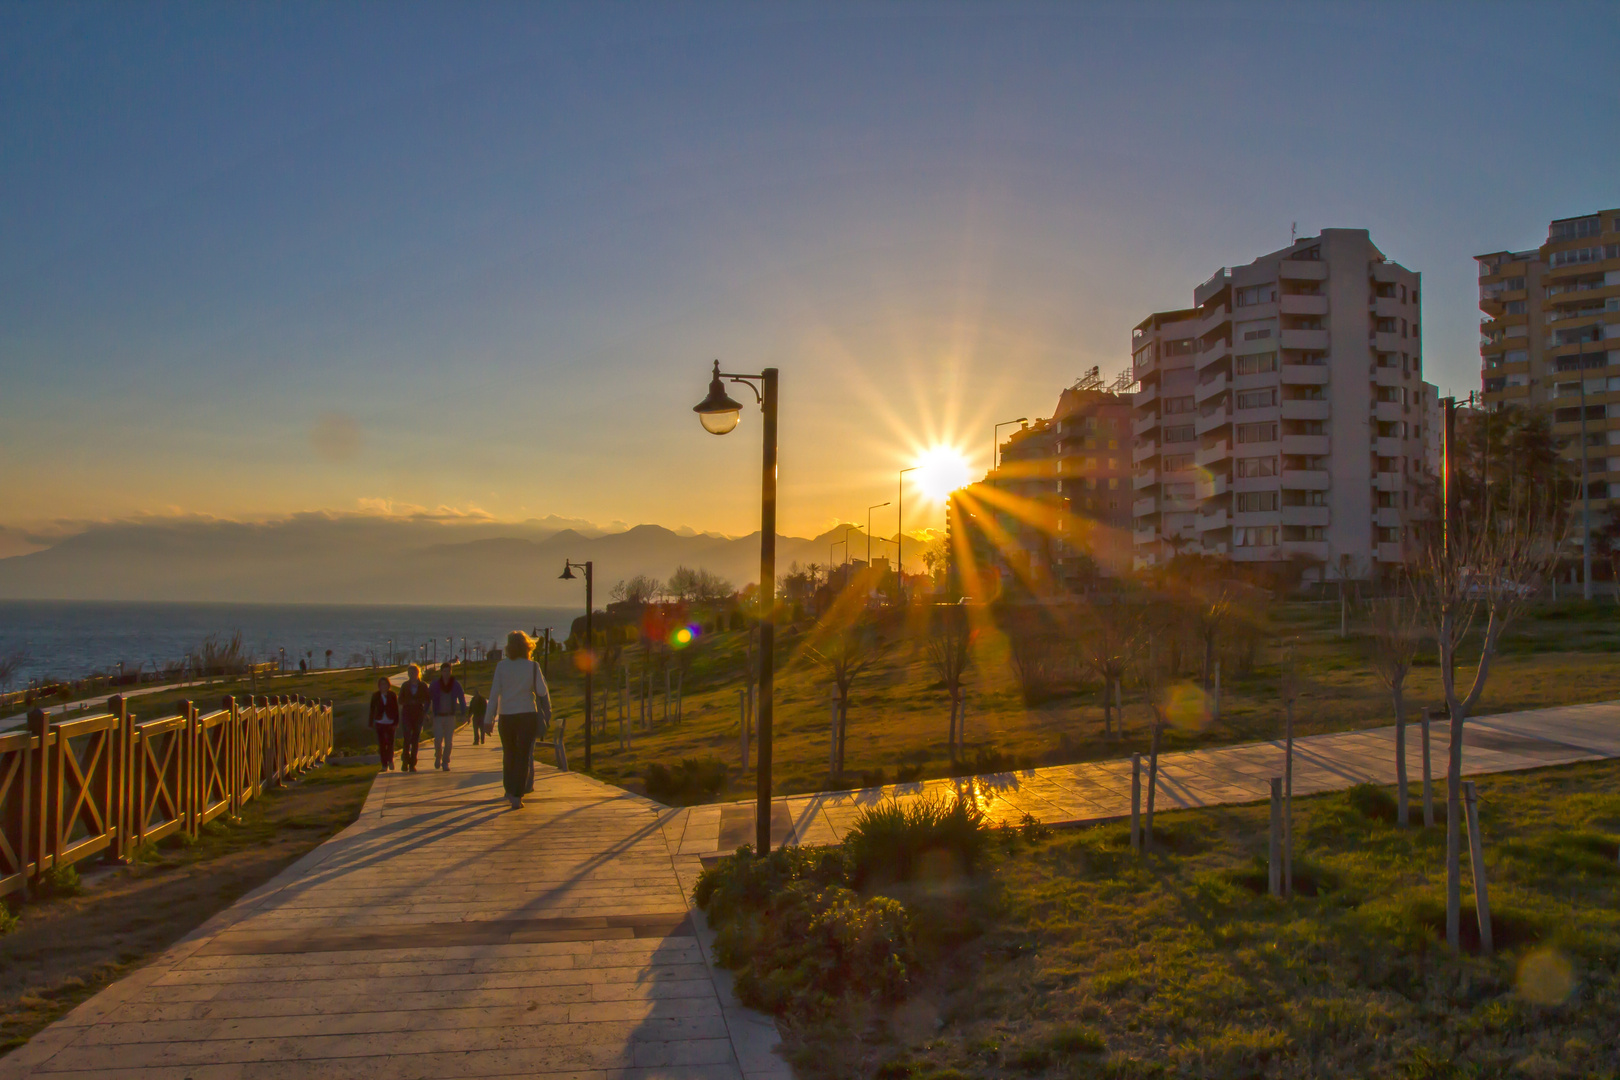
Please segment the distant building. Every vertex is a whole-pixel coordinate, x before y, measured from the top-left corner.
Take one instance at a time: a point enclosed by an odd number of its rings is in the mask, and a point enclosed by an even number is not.
[[[1062,392],[1051,417],[1037,420],[1014,433],[1001,448],[999,464],[982,481],[954,493],[947,508],[948,593],[953,596],[979,594],[1050,596],[1078,592],[1100,574],[1116,574],[1131,568],[1131,400],[1117,388],[1105,389],[1096,369]]]
[[[1407,559],[1417,480],[1429,467],[1427,430],[1436,390],[1422,379],[1420,275],[1386,259],[1363,230],[1329,229],[1241,266],[1223,268],[1194,290],[1192,307],[1149,314],[1132,332],[1133,372],[1141,387],[1134,396],[1134,546],[1137,566],[1160,564],[1182,551],[1221,555],[1240,561],[1301,561],[1315,579],[1374,577]]]
[[[1611,481],[1620,481],[1620,208],[1550,222],[1546,242],[1534,250],[1495,252],[1478,256],[1479,307],[1487,316],[1481,323],[1482,396],[1488,410],[1500,410],[1512,405],[1551,408],[1554,434],[1564,440],[1564,455],[1578,464],[1582,457],[1581,432],[1584,407],[1587,464],[1594,510],[1608,514]]]

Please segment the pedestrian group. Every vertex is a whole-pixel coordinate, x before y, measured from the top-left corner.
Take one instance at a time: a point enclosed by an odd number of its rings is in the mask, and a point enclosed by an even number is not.
[[[368,723],[376,732],[380,765],[384,771],[394,771],[396,735],[399,743],[400,771],[415,773],[422,728],[431,721],[435,769],[449,771],[455,732],[464,717],[472,719],[473,745],[479,745],[498,728],[502,746],[504,794],[513,810],[523,806],[523,797],[534,789],[534,745],[548,731],[552,715],[549,692],[540,664],[532,659],[535,641],[519,630],[507,635],[504,658],[497,663],[488,697],[475,694],[469,704],[448,660],[440,666],[436,681],[425,683],[419,665],[409,665],[406,680],[396,692],[388,678],[380,677],[370,703]]]

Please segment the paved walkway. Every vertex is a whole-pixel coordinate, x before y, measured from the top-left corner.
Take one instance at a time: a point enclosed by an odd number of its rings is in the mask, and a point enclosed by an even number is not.
[[[711,966],[701,915],[687,911],[698,859],[674,857],[663,828],[677,812],[591,779],[538,766],[535,792],[516,813],[500,799],[498,744],[470,747],[464,727],[451,772],[381,773],[356,823],[125,980],[107,989],[0,1062],[0,1076],[314,1080],[409,1080],[432,1077],[521,1076],[575,1080],[789,1080],[771,1020],[736,1006],[726,973]]]
[[[1076,825],[1125,817],[1130,813],[1131,763],[1126,759],[778,799],[772,807],[772,843],[835,844],[865,807],[889,798],[953,797],[958,792],[971,793],[992,819],[1016,821],[1026,812],[1051,825]],[[1464,773],[1471,775],[1511,771],[1620,756],[1620,701],[1512,713],[1469,720],[1464,729]],[[1268,778],[1282,775],[1283,746],[1275,741],[1161,755],[1157,810],[1257,801],[1268,797]],[[1395,782],[1395,728],[1391,727],[1306,737],[1295,740],[1294,792],[1304,794],[1341,789],[1366,781],[1389,785]],[[700,806],[682,812],[667,826],[682,856],[700,856],[731,850],[755,839],[753,802]],[[1434,722],[1431,734],[1431,774],[1442,783],[1434,797],[1442,801],[1450,723]],[[1408,725],[1408,774],[1415,806],[1420,806],[1422,768],[1420,727]]]
[[[726,973],[713,967],[701,915],[686,906],[702,858],[753,840],[753,807],[742,803],[673,810],[587,778],[539,767],[536,790],[524,811],[510,812],[499,799],[498,754],[493,745],[457,748],[453,773],[381,774],[355,824],[130,977],[104,991],[0,1062],[0,1079],[109,1076],[203,1080],[387,1080],[516,1075],[572,1080],[790,1080],[771,1021],[736,1005]],[[1031,813],[1052,824],[1076,824],[1129,814],[1130,765],[1117,761],[776,800],[772,813],[774,842],[835,843],[864,807],[880,800],[969,792],[999,821]],[[1464,771],[1478,775],[1620,756],[1620,701],[1511,714],[1469,721]],[[1160,806],[1167,809],[1259,800],[1281,768],[1281,747],[1271,743],[1171,754],[1161,758]],[[1339,789],[1365,780],[1393,783],[1393,728],[1303,738],[1296,742],[1295,788],[1302,793]],[[1434,775],[1444,772],[1446,731],[1435,726]],[[1412,726],[1410,775],[1420,777],[1420,732]]]

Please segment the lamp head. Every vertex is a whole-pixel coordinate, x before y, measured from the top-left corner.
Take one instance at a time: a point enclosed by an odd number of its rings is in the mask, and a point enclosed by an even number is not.
[[[717,435],[723,435],[733,430],[739,424],[742,405],[727,395],[718,368],[718,360],[715,360],[708,396],[692,410],[697,413],[705,430]]]
[[[565,570],[559,575],[560,579],[567,580],[573,580],[575,577],[571,564],[565,562]]]

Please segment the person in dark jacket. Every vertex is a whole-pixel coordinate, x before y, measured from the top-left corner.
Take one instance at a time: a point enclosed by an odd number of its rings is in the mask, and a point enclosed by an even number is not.
[[[372,695],[369,711],[368,726],[372,727],[377,736],[379,759],[383,771],[392,771],[394,767],[394,740],[400,717],[400,702],[387,677],[378,679],[376,692]]]
[[[462,686],[454,676],[451,662],[447,661],[440,667],[439,678],[430,685],[433,719],[434,765],[436,769],[449,770],[455,730],[466,710],[466,701]]]
[[[421,678],[421,669],[413,663],[407,670],[407,679],[400,689],[401,764],[403,771],[415,772],[422,728],[431,710],[431,693],[428,686]]]

